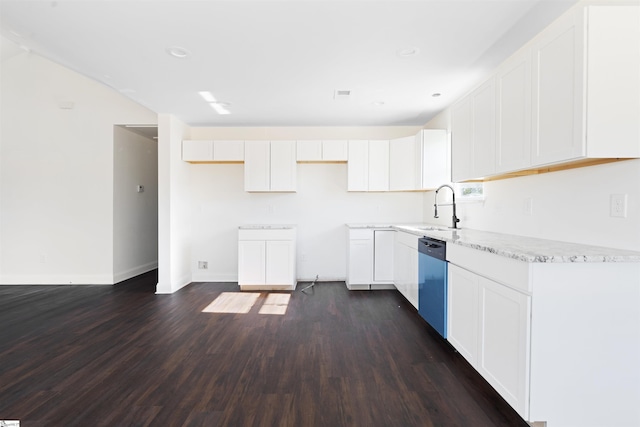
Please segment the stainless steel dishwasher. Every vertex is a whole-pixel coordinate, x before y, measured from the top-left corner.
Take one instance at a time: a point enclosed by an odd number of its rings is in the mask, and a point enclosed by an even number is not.
[[[419,239],[418,245],[419,253],[419,294],[418,309],[419,313],[443,338],[447,338],[447,277],[446,242],[425,236]]]

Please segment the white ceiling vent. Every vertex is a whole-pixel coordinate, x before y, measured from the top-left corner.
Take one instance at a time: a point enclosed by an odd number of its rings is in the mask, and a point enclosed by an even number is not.
[[[334,95],[334,100],[349,100],[351,95],[351,90],[335,90]]]

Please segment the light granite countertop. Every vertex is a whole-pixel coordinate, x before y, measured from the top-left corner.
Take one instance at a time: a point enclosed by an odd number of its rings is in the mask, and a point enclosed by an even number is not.
[[[291,229],[295,229],[296,227],[295,225],[285,224],[250,224],[246,225],[242,225],[237,228],[244,230],[278,230]]]
[[[425,224],[413,224],[407,225],[389,224],[373,225],[369,226],[348,224],[348,228],[390,228],[414,234],[419,237],[426,236],[445,241],[450,244],[455,244],[490,253],[526,262],[539,263],[562,263],[573,262],[577,263],[598,262],[631,262],[640,263],[640,252],[620,249],[587,245],[521,236],[490,232],[462,228],[456,229],[435,225]]]

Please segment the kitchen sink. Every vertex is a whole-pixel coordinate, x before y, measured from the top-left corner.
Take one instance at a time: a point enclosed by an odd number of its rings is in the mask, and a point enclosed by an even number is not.
[[[428,226],[426,227],[416,227],[416,229],[424,231],[447,231],[456,230],[450,227],[444,227],[432,226]]]

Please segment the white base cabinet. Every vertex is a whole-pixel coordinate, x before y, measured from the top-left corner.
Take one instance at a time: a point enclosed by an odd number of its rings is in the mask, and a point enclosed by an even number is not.
[[[396,231],[395,235],[394,258],[394,283],[398,291],[417,309],[419,301],[418,282],[418,241],[419,237],[413,234],[400,231]]]
[[[394,289],[393,282],[394,256],[393,252],[394,246],[394,230],[387,229],[357,228],[351,228],[349,233],[347,287],[351,290]]]
[[[640,426],[640,412],[636,409],[640,398],[640,292],[640,263],[604,262],[528,263],[457,245],[452,244],[447,246],[449,267],[448,310],[448,340],[520,415],[528,422],[546,422],[548,427],[579,426]]]
[[[260,289],[275,290],[295,290],[296,285],[295,268],[296,240],[296,228],[289,228],[259,229],[249,228],[239,230],[238,255],[238,284],[242,290],[256,290]]]

